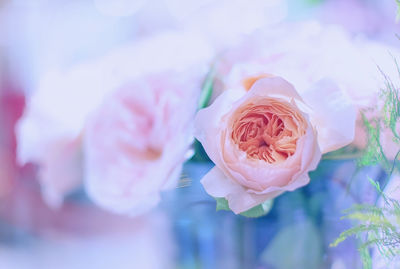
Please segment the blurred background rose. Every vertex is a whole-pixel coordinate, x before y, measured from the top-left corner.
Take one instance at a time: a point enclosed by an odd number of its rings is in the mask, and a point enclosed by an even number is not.
[[[74,66],[68,71],[60,71],[54,70],[45,74],[28,101],[24,114],[16,129],[18,141],[18,157],[21,164],[31,162],[38,165],[38,178],[41,184],[44,198],[50,206],[57,207],[61,205],[63,197],[78,188],[83,182],[91,197],[102,206],[117,212],[143,211],[140,205],[135,200],[143,201],[143,207],[147,208],[155,205],[158,200],[158,192],[168,186],[174,186],[180,174],[180,168],[192,140],[191,127],[202,83],[212,56],[212,49],[197,35],[174,32],[165,32],[113,50],[103,57]],[[154,152],[147,156],[146,152]]]

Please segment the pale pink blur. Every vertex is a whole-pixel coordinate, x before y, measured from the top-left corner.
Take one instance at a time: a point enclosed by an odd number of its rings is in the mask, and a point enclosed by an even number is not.
[[[61,70],[53,70],[42,77],[38,87],[28,101],[26,110],[17,127],[18,147],[18,158],[21,164],[31,162],[37,164],[39,168],[38,175],[44,198],[49,205],[57,208],[61,206],[65,195],[77,189],[84,183],[85,188],[96,203],[112,211],[127,214],[137,214],[154,207],[157,203],[160,190],[174,185],[180,174],[180,169],[191,141],[191,125],[201,88],[202,82],[208,70],[213,50],[199,35],[182,32],[168,31],[133,42],[117,48],[105,56],[79,64],[67,71]],[[135,182],[146,174],[145,179],[141,184],[146,191],[139,196],[132,190],[124,190],[126,186],[136,187]],[[141,158],[133,153],[148,150],[157,152],[153,159]],[[120,124],[128,119],[136,119],[135,123],[144,126],[141,121],[148,121],[148,128],[137,128],[134,123]],[[117,145],[133,145],[132,153]],[[134,109],[133,104],[146,105],[144,110]]]

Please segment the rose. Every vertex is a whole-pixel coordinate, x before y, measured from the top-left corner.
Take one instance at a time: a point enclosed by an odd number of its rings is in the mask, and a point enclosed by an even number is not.
[[[116,49],[110,53],[92,61],[80,64],[66,71],[53,70],[40,79],[39,87],[28,100],[27,108],[17,127],[18,147],[18,156],[20,163],[33,162],[39,166],[38,178],[45,200],[52,206],[60,206],[65,195],[74,190],[84,182],[91,197],[103,207],[118,212],[131,213],[140,212],[149,207],[144,198],[150,191],[156,196],[159,191],[167,187],[170,178],[177,178],[179,173],[178,160],[182,160],[190,138],[188,133],[174,123],[179,122],[184,125],[193,120],[194,102],[198,93],[212,53],[209,45],[196,35],[179,32],[164,32]],[[149,134],[136,129],[134,133],[125,133],[132,124],[111,123],[122,119],[116,115],[113,108],[137,123],[149,121],[157,126],[147,128],[164,136],[159,139],[154,135],[151,140],[157,145],[146,143]],[[135,169],[154,171],[152,175],[159,177],[139,183],[148,191],[138,196],[132,191],[130,197],[123,197],[122,182],[132,181],[132,185],[138,186]],[[154,148],[153,163],[150,159],[143,167],[144,162],[134,154],[129,155],[122,145],[135,144],[137,151]],[[104,117],[104,121],[117,128],[106,132],[111,137],[103,137],[103,133],[95,133],[99,113]],[[102,163],[102,154],[126,158],[107,163]],[[121,178],[110,178],[108,169],[119,170]],[[147,109],[137,110],[128,103],[142,104],[148,105]],[[107,195],[98,185],[104,182],[109,187]],[[174,134],[181,139],[176,141],[171,132],[175,129],[180,132]],[[115,148],[99,143],[107,142],[109,138]],[[167,138],[177,143],[172,150]],[[109,201],[112,193],[116,201]],[[94,150],[91,145],[100,147]],[[117,197],[116,188],[121,196]],[[132,174],[125,173],[128,169]],[[179,158],[176,154],[183,154]],[[102,170],[103,174],[95,169]],[[156,144],[162,142],[166,145]]]
[[[85,159],[85,173],[86,185],[89,196],[98,204],[105,208],[119,213],[138,214],[157,204],[160,198],[160,191],[176,186],[185,157],[188,148],[192,141],[192,124],[196,106],[197,95],[201,86],[201,79],[194,83],[188,79],[190,75],[179,77],[174,73],[154,74],[128,83],[111,94],[90,118],[87,125],[84,145]]]
[[[393,67],[393,59],[387,51],[394,54],[398,51],[394,48],[363,39],[354,39],[341,28],[333,26],[323,26],[314,22],[283,24],[272,29],[257,32],[249,36],[239,45],[229,49],[220,57],[217,67],[217,79],[223,89],[227,89],[237,84],[243,75],[254,75],[268,71],[268,72],[285,78],[295,84],[297,90],[301,93],[314,83],[325,78],[329,78],[336,82],[349,96],[357,108],[364,108],[375,104],[377,95],[384,84],[384,79],[377,66],[377,65],[391,78],[396,78],[396,71]]]
[[[253,207],[277,196],[286,191],[292,191],[307,184],[309,180],[308,172],[315,169],[321,158],[321,154],[344,146],[352,141],[354,134],[355,111],[351,104],[342,98],[340,90],[333,84],[326,81],[321,81],[301,97],[292,85],[282,78],[264,74],[251,77],[242,77],[241,83],[230,89],[225,91],[207,108],[199,111],[195,120],[196,132],[195,136],[202,144],[205,150],[211,159],[216,165],[201,181],[206,191],[214,197],[224,197],[228,202],[230,209],[237,214],[245,211]],[[320,98],[321,94],[326,97],[326,100]]]
[[[226,51],[217,63],[216,72],[216,80],[214,86],[214,98],[225,90],[235,86],[246,76],[256,76],[268,72],[283,77],[295,85],[297,89],[301,94],[313,84],[322,79],[328,78],[336,82],[359,111],[356,126],[356,134],[352,145],[362,149],[366,146],[367,136],[361,114],[368,110],[367,118],[376,117],[379,113],[370,113],[371,109],[376,109],[381,89],[385,88],[385,80],[380,70],[393,81],[395,85],[399,85],[398,76],[393,57],[400,59],[400,54],[398,49],[383,44],[360,38],[353,38],[341,28],[333,26],[323,26],[314,22],[283,24],[272,29],[257,32],[249,36],[240,44]],[[388,158],[393,159],[398,151],[392,150],[398,147],[392,143],[392,139],[386,137],[386,130],[381,138],[384,151]]]

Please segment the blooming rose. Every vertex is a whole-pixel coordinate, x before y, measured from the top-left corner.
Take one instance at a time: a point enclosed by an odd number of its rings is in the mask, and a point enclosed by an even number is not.
[[[323,26],[315,22],[283,24],[272,29],[257,32],[249,36],[240,44],[226,51],[218,61],[216,71],[215,96],[219,95],[222,91],[234,87],[246,76],[256,76],[267,72],[283,77],[292,83],[301,94],[312,85],[321,79],[328,78],[336,83],[355,106],[358,111],[370,110],[376,108],[381,89],[385,87],[385,81],[380,69],[391,79],[394,80],[395,85],[400,85],[396,68],[392,55],[400,60],[400,54],[398,49],[359,37],[354,38],[337,26]],[[360,148],[365,147],[366,141],[365,128],[359,112],[356,127],[356,134],[352,144]],[[395,155],[392,149],[396,147],[391,143],[391,139],[386,139],[383,143],[388,150],[384,150],[391,159]]]
[[[27,109],[17,127],[18,141],[18,155],[20,163],[31,162],[39,165],[39,179],[45,199],[51,206],[60,206],[64,196],[79,186],[83,181],[91,197],[103,207],[118,212],[131,213],[140,212],[154,204],[155,198],[160,190],[167,187],[170,178],[178,178],[179,168],[190,140],[188,123],[193,119],[194,102],[201,88],[201,83],[213,52],[205,41],[195,35],[178,32],[165,32],[135,42],[115,50],[101,58],[76,66],[70,70],[49,72],[40,81],[39,87],[28,100]],[[176,144],[171,149],[171,142]],[[138,192],[130,188],[137,188]],[[183,126],[188,130],[183,131]]]
[[[301,96],[290,83],[282,78],[266,74],[257,76],[243,76],[240,83],[225,91],[217,98],[211,106],[198,112],[195,122],[196,128],[196,137],[202,144],[208,155],[216,165],[201,181],[206,191],[212,196],[226,198],[232,211],[237,214],[245,211],[267,200],[275,197],[286,191],[292,191],[307,184],[309,180],[308,172],[315,169],[321,158],[321,154],[344,146],[352,141],[354,134],[355,112],[351,104],[344,99],[341,92],[334,84],[327,81],[321,81]],[[321,100],[321,95],[327,98]]]
[[[197,95],[201,86],[201,79],[196,83],[189,80],[190,76],[180,77],[172,73],[149,75],[149,76],[127,83],[111,94],[95,112],[89,120],[86,130],[84,152],[85,150],[85,174],[87,190],[91,198],[105,208],[122,213],[139,213],[156,204],[160,198],[159,191],[176,186],[187,150],[192,141],[192,121],[196,107]]]

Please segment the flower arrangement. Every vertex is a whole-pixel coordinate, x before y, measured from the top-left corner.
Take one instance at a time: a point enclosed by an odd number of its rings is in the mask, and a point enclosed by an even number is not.
[[[155,236],[163,239],[169,255],[182,260],[182,267],[231,268],[230,260],[240,255],[240,268],[336,268],[397,268],[400,263],[400,84],[400,51],[397,45],[353,33],[360,28],[371,34],[380,22],[372,20],[370,26],[358,26],[349,18],[343,24],[352,24],[347,30],[340,26],[310,20],[277,22],[292,11],[278,1],[256,1],[252,7],[242,0],[182,4],[172,0],[162,0],[169,19],[160,17],[160,22],[146,20],[148,14],[136,18],[138,37],[87,58],[39,71],[31,92],[20,96],[10,89],[14,78],[0,82],[0,125],[5,131],[0,133],[0,206],[0,240],[3,219],[7,223],[25,224],[25,220],[12,211],[25,201],[30,201],[24,212],[39,212],[33,222],[34,231],[46,234],[46,228],[36,228],[48,220],[64,222],[71,214],[73,219],[93,218],[92,226],[100,231],[98,220],[144,241],[151,240],[145,247],[154,248]],[[103,16],[129,17],[147,6],[146,1],[125,8],[119,1],[111,4],[95,0],[95,6]],[[216,263],[206,263],[219,253],[238,253]],[[299,6],[320,7],[324,1],[303,1]],[[173,247],[171,233],[178,242],[177,253]],[[360,1],[352,0],[349,5],[365,7]],[[138,227],[136,232],[124,226],[122,222]],[[145,256],[139,261],[146,268]],[[271,16],[264,22],[265,12]],[[151,229],[159,230],[153,236]]]

